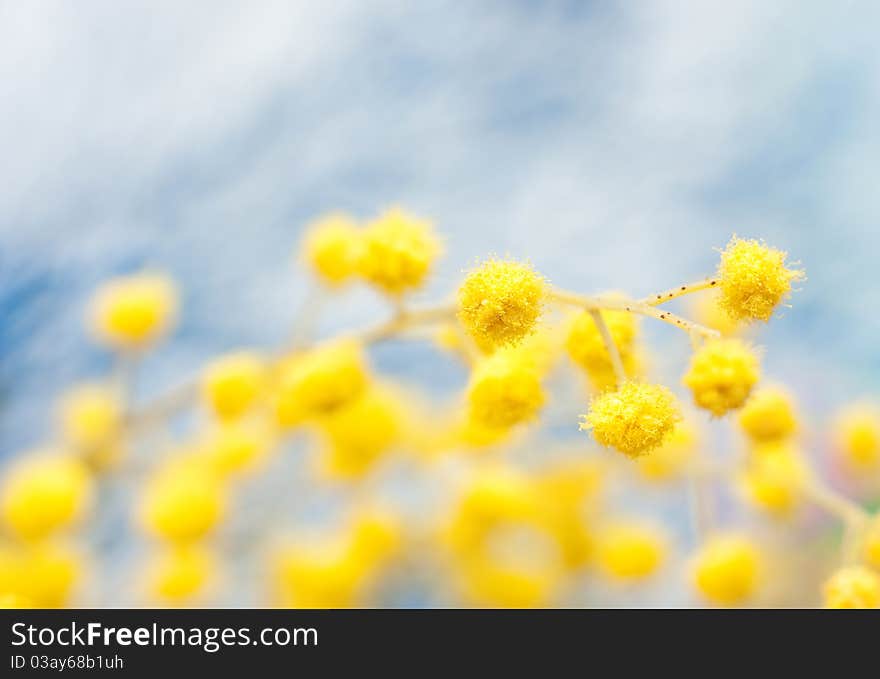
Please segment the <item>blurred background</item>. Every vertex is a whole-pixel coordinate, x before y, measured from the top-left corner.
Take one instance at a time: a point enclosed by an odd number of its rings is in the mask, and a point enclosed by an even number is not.
[[[710,274],[730,234],[766,239],[801,263],[809,275],[787,310],[759,334],[767,374],[795,389],[808,420],[819,422],[840,404],[880,390],[880,280],[876,275],[880,214],[877,184],[880,153],[880,52],[875,48],[880,8],[875,2],[438,2],[91,2],[2,2],[0,8],[0,449],[3,461],[48,439],[56,396],[74,383],[107,374],[113,361],[90,341],[83,319],[89,298],[102,280],[146,268],[168,271],[181,286],[181,316],[175,332],[144,360],[137,377],[137,399],[148,400],[191,375],[210,357],[239,347],[274,348],[284,341],[309,288],[308,273],[297,267],[294,252],[305,224],[326,211],[343,210],[364,219],[396,203],[434,221],[446,253],[420,300],[438,300],[456,286],[463,271],[488,252],[528,259],[555,284],[585,292],[617,288],[638,296]],[[373,358],[378,368],[443,393],[461,389],[467,371],[423,343],[384,345]],[[323,337],[385,317],[388,304],[367,289],[353,289],[330,305],[320,319]],[[643,323],[661,371],[675,385],[689,349],[681,334],[659,323]],[[131,601],[122,576],[93,599],[100,604]],[[669,584],[640,602],[688,603],[680,588]],[[243,585],[218,601],[252,604],[259,599]],[[107,559],[137,561],[137,549],[115,543]],[[406,604],[432,603],[410,594]]]

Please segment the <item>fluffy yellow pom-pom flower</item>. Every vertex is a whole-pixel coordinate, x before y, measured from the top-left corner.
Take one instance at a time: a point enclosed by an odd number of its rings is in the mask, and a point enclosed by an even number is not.
[[[826,608],[837,609],[872,609],[880,607],[880,576],[865,567],[859,566],[849,566],[837,570],[826,582],[823,588]]]
[[[276,406],[277,422],[283,426],[295,426],[305,418],[326,415],[354,401],[364,392],[369,380],[365,358],[359,345],[352,341],[342,340],[329,343],[302,355],[292,357],[280,369]]]
[[[188,545],[184,546],[174,546],[155,555],[147,565],[147,586],[150,597],[167,604],[178,605],[190,603],[199,596],[205,593],[218,569],[217,561],[211,552],[198,546]]]
[[[385,293],[397,296],[422,286],[441,250],[439,242],[430,223],[409,214],[398,208],[392,208],[367,225],[363,234],[358,270],[364,279]]]
[[[238,352],[217,358],[205,368],[202,378],[202,390],[205,400],[213,412],[221,419],[227,420],[239,417],[249,410],[261,395],[265,387],[267,375],[267,367],[264,360],[258,354],[251,352]]]
[[[467,393],[470,419],[477,424],[493,429],[505,429],[534,418],[542,406],[545,399],[537,367],[532,359],[515,348],[502,349],[481,361],[472,374]]]
[[[598,390],[613,388],[617,382],[610,356],[601,335],[591,314],[585,311],[576,314],[570,321],[565,345],[570,358],[586,371],[594,388]],[[631,377],[635,374],[638,364],[635,350],[635,344],[638,327],[636,316],[630,312],[612,311],[602,311],[601,314],[617,348],[626,374]]]
[[[711,603],[724,606],[736,606],[745,603],[755,592],[759,581],[761,565],[761,558],[758,550],[752,542],[742,536],[732,535],[717,535],[708,540],[695,557],[693,564],[693,576],[695,585],[699,592]]]
[[[328,215],[310,224],[307,229],[304,241],[304,256],[307,263],[319,279],[328,286],[337,287],[350,281],[357,273],[361,252],[361,233],[355,220],[346,215],[337,213]]]
[[[789,514],[800,500],[807,477],[807,469],[798,450],[784,443],[763,444],[752,456],[741,480],[746,496],[756,504],[772,513],[780,516]]]
[[[769,385],[756,391],[746,403],[739,415],[739,423],[742,429],[753,442],[760,443],[784,440],[793,435],[797,429],[797,418],[792,396],[788,391],[780,387]]]
[[[545,293],[545,280],[527,264],[509,260],[492,259],[485,262],[468,274],[458,292],[459,318],[467,331],[481,347],[492,348],[518,342],[534,331],[542,310]]]
[[[709,411],[716,416],[721,416],[733,409],[740,408],[749,396],[754,385],[760,378],[759,362],[756,353],[748,344],[738,339],[730,338],[709,341],[695,352],[691,360],[689,371],[685,374],[683,382],[692,392],[696,405]]]
[[[876,404],[862,403],[856,403],[845,408],[837,414],[833,427],[833,436],[836,451],[847,463],[856,468],[868,468],[876,466],[880,461],[880,409]]]
[[[666,551],[666,542],[664,536],[654,528],[633,523],[620,522],[607,526],[598,534],[596,551],[598,562],[604,572],[614,578],[627,581],[639,580],[654,574],[662,564]]]
[[[175,319],[178,305],[178,291],[170,278],[164,275],[144,273],[119,278],[109,281],[99,288],[92,300],[91,311],[92,327],[100,342],[116,349],[139,349],[151,343],[167,331]]]
[[[598,395],[591,400],[589,412],[584,416],[580,426],[581,430],[591,430],[596,441],[604,446],[611,447],[631,457],[640,457],[663,444],[681,418],[676,400],[672,393],[663,386],[630,381],[623,384],[617,390]]]
[[[140,508],[141,523],[148,531],[156,536],[178,544],[191,543],[206,536],[224,516],[227,503],[226,490],[216,474],[205,461],[196,459],[185,459],[171,462],[161,469],[147,484]]]
[[[803,271],[790,269],[785,266],[786,253],[754,240],[749,240],[733,237],[722,253],[717,275],[720,282],[720,305],[732,319],[768,321],[778,305],[790,295],[792,282],[800,280],[804,277]]]
[[[65,441],[70,447],[86,456],[89,460],[102,463],[109,463],[118,455],[121,443],[123,408],[118,392],[107,385],[90,384],[78,387],[67,393],[62,400],[60,406],[60,417],[63,436]]]
[[[87,467],[79,460],[71,456],[54,454],[29,456],[15,463],[3,480],[0,490],[0,515],[8,531],[24,540],[36,540],[44,538],[57,531],[68,527],[82,517],[90,503],[93,491],[93,483]]]

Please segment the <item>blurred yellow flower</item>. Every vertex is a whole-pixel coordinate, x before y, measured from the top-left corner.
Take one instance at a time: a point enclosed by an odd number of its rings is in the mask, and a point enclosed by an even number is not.
[[[402,423],[401,408],[393,394],[380,387],[374,387],[350,404],[321,419],[318,424],[327,444],[322,456],[322,469],[329,476],[343,479],[358,478],[368,473],[379,460],[396,444],[401,433]]]
[[[306,262],[316,276],[325,284],[331,287],[337,287],[348,282],[356,275],[361,254],[361,232],[356,221],[345,214],[333,213],[319,219],[307,226],[303,249]]]
[[[279,424],[286,427],[295,426],[307,418],[328,414],[356,400],[365,390],[369,382],[368,369],[361,348],[355,341],[340,340],[328,343],[303,354],[296,355],[285,361],[280,370],[276,398],[276,415]]]
[[[684,419],[677,423],[666,441],[648,455],[641,456],[636,460],[638,470],[645,479],[658,482],[670,480],[679,477],[693,460],[696,454],[699,437],[699,432],[692,420]]]
[[[688,372],[684,376],[683,382],[691,390],[696,405],[709,411],[716,416],[721,416],[734,409],[740,408],[749,396],[753,387],[760,377],[759,361],[755,352],[747,343],[735,338],[709,340],[693,354]]]
[[[102,467],[116,461],[121,453],[123,416],[123,404],[117,391],[108,385],[98,384],[85,384],[77,387],[66,393],[60,402],[60,417],[62,432],[65,443],[88,460]]]
[[[363,234],[358,271],[366,281],[387,294],[397,296],[418,288],[423,285],[441,251],[441,247],[430,222],[420,219],[398,208],[391,208],[366,225]]]
[[[856,403],[842,409],[836,416],[833,426],[833,433],[835,450],[850,466],[860,469],[875,467],[880,463],[880,408],[876,404],[866,403]]]
[[[745,537],[732,534],[720,534],[709,539],[700,549],[693,562],[693,577],[696,588],[705,599],[713,604],[724,606],[738,606],[744,604],[754,595],[759,583],[761,571],[761,556],[756,546]]]
[[[177,606],[189,604],[205,593],[218,572],[218,562],[210,551],[202,547],[190,545],[172,547],[163,549],[152,557],[148,563],[146,574],[148,590],[150,597],[163,603]]]
[[[792,436],[797,431],[797,417],[793,399],[790,393],[781,387],[769,385],[761,388],[752,395],[739,413],[739,424],[748,437],[754,442],[759,443],[784,440]]]
[[[13,464],[4,477],[0,489],[0,515],[6,530],[23,540],[37,540],[69,527],[84,515],[90,504],[93,493],[93,482],[88,470],[82,461],[69,455],[51,452],[45,454],[40,452],[27,455]]]
[[[721,307],[719,291],[716,289],[709,293],[695,296],[691,307],[694,319],[699,323],[720,332],[722,336],[731,337],[744,331],[744,323],[733,318]]]
[[[169,330],[176,317],[178,306],[178,291],[170,278],[162,274],[142,273],[114,279],[107,282],[99,288],[92,299],[91,312],[92,327],[98,339],[104,344],[115,349],[139,349],[151,343]]]
[[[641,580],[655,573],[663,563],[667,550],[666,537],[655,527],[632,522],[619,521],[605,526],[599,532],[596,539],[596,548],[598,564],[606,574],[616,579],[626,581]]]
[[[233,422],[221,423],[211,428],[201,440],[199,445],[208,462],[222,476],[232,475],[255,470],[263,464],[275,443],[275,436],[268,423],[260,419],[249,419]]]
[[[78,551],[66,544],[54,542],[46,542],[40,544],[26,547],[19,553],[19,577],[17,593],[36,608],[61,608],[69,605],[78,585],[82,582],[86,569],[85,563]]]
[[[575,314],[569,321],[566,342],[566,349],[572,361],[585,370],[594,388],[599,391],[615,388],[616,378],[610,356],[601,335],[591,314],[583,310]],[[633,314],[621,311],[602,311],[601,315],[607,326],[621,359],[626,375],[634,378],[638,371],[639,364],[636,352],[636,341],[638,329],[637,317]]]
[[[468,387],[467,395],[470,419],[476,424],[491,429],[507,428],[533,419],[543,405],[545,398],[538,369],[531,357],[514,347],[500,350],[481,361],[473,371]]]
[[[140,508],[140,520],[146,530],[157,537],[176,543],[185,544],[199,540],[211,532],[224,517],[227,505],[227,491],[216,474],[205,461],[185,458],[181,460],[173,460],[159,470],[148,480],[142,496]]]
[[[253,352],[243,351],[226,355],[216,359],[207,365],[202,374],[202,391],[204,398],[212,412],[223,421],[237,418],[249,411],[262,395],[267,381],[267,366],[262,357]]]
[[[603,486],[604,468],[594,460],[574,460],[555,464],[539,475],[535,480],[540,505],[549,529],[558,541],[565,566],[570,569],[578,569],[590,561],[594,551],[594,538],[590,524]]]
[[[771,443],[761,445],[761,450],[752,455],[742,476],[741,481],[747,498],[759,506],[774,514],[782,516],[790,514],[802,497],[803,489],[808,477],[808,473],[799,451],[787,443]]]
[[[835,609],[874,609],[880,607],[880,576],[865,567],[859,566],[849,566],[838,569],[826,582],[823,589],[826,608]]]

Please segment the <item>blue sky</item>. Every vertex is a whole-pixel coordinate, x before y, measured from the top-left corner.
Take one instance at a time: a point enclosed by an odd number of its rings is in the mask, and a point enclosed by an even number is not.
[[[586,291],[614,288],[642,294],[709,273],[730,233],[764,238],[800,260],[810,276],[788,311],[761,335],[770,375],[797,385],[809,406],[820,412],[853,396],[880,391],[880,292],[875,263],[880,244],[878,183],[880,150],[880,55],[875,46],[880,7],[874,2],[707,2],[543,3],[339,2],[21,2],[0,4],[0,398],[0,447],[3,453],[41,443],[54,394],[70,382],[105,371],[107,358],[90,346],[81,324],[86,299],[100,279],[144,266],[165,268],[181,280],[185,311],[179,333],[147,362],[144,391],[158,390],[215,352],[242,345],[274,346],[285,337],[306,283],[290,262],[303,223],[325,210],[344,209],[365,217],[397,201],[432,219],[445,237],[446,257],[425,298],[436,297],[453,287],[462,269],[489,251],[530,258],[553,282]],[[365,322],[384,310],[369,292],[354,292],[328,315],[324,331]],[[649,332],[674,357],[686,351],[677,335],[652,326]],[[425,355],[408,348],[389,360],[420,369]]]

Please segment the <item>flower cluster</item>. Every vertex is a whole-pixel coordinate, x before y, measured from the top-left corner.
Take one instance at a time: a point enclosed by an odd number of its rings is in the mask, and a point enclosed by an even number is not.
[[[713,276],[639,298],[620,292],[589,295],[556,287],[529,262],[490,256],[467,271],[448,303],[421,307],[412,300],[429,282],[443,248],[430,222],[398,207],[365,220],[334,212],[307,225],[298,255],[317,285],[293,324],[290,344],[274,348],[232,347],[156,397],[145,400],[131,379],[144,355],[172,332],[180,307],[177,285],[167,275],[146,271],[109,281],[96,291],[89,305],[89,326],[98,344],[116,356],[114,375],[72,386],[58,399],[56,426],[44,450],[16,457],[0,479],[0,603],[11,606],[60,606],[90,601],[83,592],[100,590],[105,559],[98,541],[83,538],[109,519],[99,499],[115,492],[131,501],[131,532],[140,548],[130,603],[181,606],[223,601],[221,593],[240,588],[252,593],[254,603],[301,607],[340,607],[400,603],[403,593],[419,587],[432,604],[517,607],[570,605],[580,582],[607,583],[607,596],[677,577],[688,582],[697,602],[713,606],[788,605],[783,585],[797,569],[794,558],[754,527],[757,522],[721,522],[712,507],[722,492],[774,526],[805,533],[804,508],[818,505],[842,523],[844,539],[822,575],[795,603],[843,608],[880,606],[880,518],[826,483],[814,468],[800,408],[790,389],[763,381],[763,352],[755,345],[753,322],[770,320],[805,275],[786,263],[786,254],[757,240],[731,238]],[[454,395],[442,396],[385,374],[373,347],[382,342],[427,338],[468,373]],[[855,403],[835,414],[827,439],[841,475],[863,484],[880,468],[880,412],[871,403]],[[314,315],[361,282],[388,302],[388,320],[333,337],[315,337]],[[687,539],[627,506],[625,489],[645,484],[686,498],[691,527]],[[676,379],[664,380],[671,362],[650,352],[648,322],[676,326],[693,351]],[[695,300],[695,322],[667,308],[685,295]],[[715,443],[733,425],[730,455],[714,456]],[[689,550],[688,569],[677,568],[679,550]],[[673,390],[681,384],[689,396],[682,401]]]

